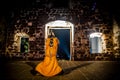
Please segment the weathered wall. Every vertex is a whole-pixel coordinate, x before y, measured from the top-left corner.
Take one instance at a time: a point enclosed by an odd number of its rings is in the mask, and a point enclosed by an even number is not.
[[[120,57],[120,28],[117,22],[115,21],[117,20],[114,20],[113,29],[113,40],[114,48],[113,46],[114,54],[117,56],[115,57]]]
[[[68,21],[74,24],[74,46],[74,60],[83,60],[88,59],[91,57],[90,53],[89,38],[90,34],[94,32],[98,32],[102,33],[102,37],[103,53],[108,54],[113,54],[113,40],[112,36],[113,36],[112,26],[111,26],[106,23],[107,21],[104,22],[104,20],[103,15],[100,14],[99,9],[91,10],[92,9],[88,6],[86,6],[80,5],[80,6],[69,8],[71,9],[63,8],[50,8],[52,9],[44,8],[38,8],[22,9],[14,13],[13,21],[12,22],[11,27],[8,27],[7,32],[7,43],[6,52],[11,53],[17,53],[18,51],[20,37],[25,36],[27,36],[29,39],[29,45],[30,45],[29,49],[29,53],[32,54],[41,54],[41,57],[44,53],[44,49],[45,29],[45,24],[51,21],[57,20],[61,20]],[[102,55],[103,57],[105,56],[103,55]]]

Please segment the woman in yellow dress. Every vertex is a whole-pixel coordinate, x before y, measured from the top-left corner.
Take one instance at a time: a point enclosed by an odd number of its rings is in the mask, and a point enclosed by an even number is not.
[[[36,71],[44,76],[48,76],[49,77],[54,76],[62,72],[62,69],[59,65],[56,57],[57,53],[57,52],[59,41],[55,36],[53,32],[52,31],[46,40],[45,47],[46,45],[45,55],[44,60],[38,64],[35,68]]]

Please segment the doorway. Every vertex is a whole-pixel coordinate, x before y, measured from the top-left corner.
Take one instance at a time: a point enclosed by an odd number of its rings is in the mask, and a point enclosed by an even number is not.
[[[58,47],[57,56],[58,58],[68,60],[73,60],[74,50],[73,44],[74,40],[74,34],[73,36],[74,32],[73,24],[67,21],[55,20],[57,21],[54,21],[50,22],[45,25],[45,38],[47,38],[50,30],[52,30],[55,34],[55,36],[59,39],[60,43]]]
[[[57,58],[61,59],[70,60],[70,29],[52,29],[52,30],[55,34],[55,36],[59,39],[59,43],[57,55]]]

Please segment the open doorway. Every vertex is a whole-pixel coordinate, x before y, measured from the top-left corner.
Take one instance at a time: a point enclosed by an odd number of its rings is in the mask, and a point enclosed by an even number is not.
[[[102,42],[101,33],[92,33],[90,36],[90,53],[102,53]]]
[[[74,51],[73,44],[74,40],[73,42],[74,38],[74,35],[73,37],[74,31],[73,24],[69,22],[65,21],[58,20],[50,22],[45,25],[45,38],[47,38],[50,30],[52,30],[55,34],[55,36],[59,39],[60,43],[58,47],[57,56],[58,58],[68,60],[72,60],[73,59],[72,56],[74,55],[73,52]]]
[[[52,30],[55,34],[55,36],[59,39],[59,43],[57,57],[60,59],[70,60],[70,29],[52,29]]]

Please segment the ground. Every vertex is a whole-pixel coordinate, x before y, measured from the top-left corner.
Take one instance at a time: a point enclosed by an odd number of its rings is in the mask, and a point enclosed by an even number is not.
[[[30,71],[34,66],[40,62],[42,61],[15,61],[1,62],[0,67],[0,80],[120,80],[120,62],[118,61],[73,61],[59,60],[59,65],[63,68],[64,72],[64,74],[60,75],[58,75],[51,77],[37,76],[37,75],[35,76],[30,73]]]

